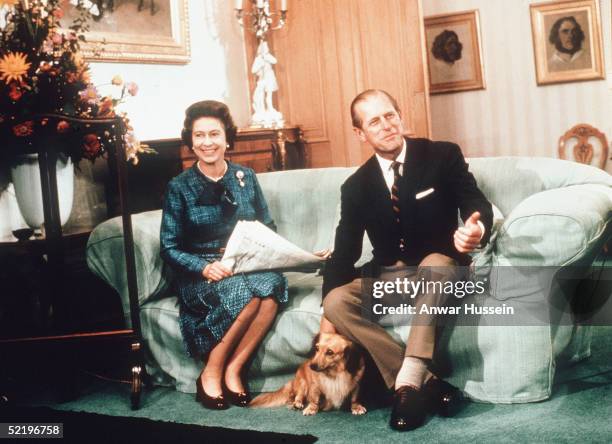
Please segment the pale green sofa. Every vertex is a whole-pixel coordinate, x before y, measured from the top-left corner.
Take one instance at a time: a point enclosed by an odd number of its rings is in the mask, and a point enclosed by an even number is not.
[[[479,186],[492,203],[499,208],[490,246],[476,255],[477,275],[495,274],[498,265],[563,266],[591,263],[612,231],[612,176],[598,169],[566,161],[544,158],[476,158],[467,160]],[[556,365],[562,361],[578,361],[590,355],[591,328],[568,323],[521,326],[497,326],[483,321],[481,325],[448,327],[444,330],[443,353],[454,368],[449,380],[476,400],[501,403],[538,401],[549,397]],[[177,298],[168,291],[168,275],[159,256],[159,234],[161,210],[132,215],[133,221],[142,327],[148,364],[147,369],[155,384],[173,385],[180,391],[195,392],[194,382],[202,367],[185,355],[177,320],[178,312]],[[267,173],[258,176],[280,234],[307,250],[314,251],[329,247],[332,242],[337,221],[340,186],[355,168],[328,168]],[[250,372],[250,388],[255,391],[275,389],[290,376],[305,358],[319,323],[322,278],[316,273],[285,273],[289,281],[290,301],[282,310],[259,351]],[[87,259],[91,269],[119,291],[125,312],[129,311],[120,218],[104,222],[95,229],[88,242]],[[495,303],[506,300],[533,302],[533,294],[523,295],[520,286],[499,275],[490,302]],[[392,333],[399,341],[407,337],[408,327],[392,328]],[[369,258],[371,249],[366,238],[362,263]]]

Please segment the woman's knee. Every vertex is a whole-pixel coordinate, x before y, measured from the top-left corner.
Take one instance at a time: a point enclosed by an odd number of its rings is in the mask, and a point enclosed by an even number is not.
[[[253,297],[244,307],[241,312],[242,315],[251,315],[259,311],[261,303],[261,301],[259,298]]]
[[[277,312],[278,308],[278,302],[272,295],[261,300],[260,307],[260,313],[274,314]]]

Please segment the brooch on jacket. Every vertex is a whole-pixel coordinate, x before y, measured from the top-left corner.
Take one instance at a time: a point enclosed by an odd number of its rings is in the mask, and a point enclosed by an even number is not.
[[[243,171],[242,170],[238,170],[236,173],[236,177],[238,181],[240,186],[243,187],[245,186],[243,179],[245,175]]]

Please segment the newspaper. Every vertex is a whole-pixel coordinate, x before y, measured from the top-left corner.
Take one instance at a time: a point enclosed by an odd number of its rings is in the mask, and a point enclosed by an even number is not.
[[[300,267],[314,269],[318,268],[322,262],[322,258],[300,248],[281,236],[258,221],[239,221],[233,231],[228,241],[221,263],[235,273],[239,273],[277,269],[295,268]]]

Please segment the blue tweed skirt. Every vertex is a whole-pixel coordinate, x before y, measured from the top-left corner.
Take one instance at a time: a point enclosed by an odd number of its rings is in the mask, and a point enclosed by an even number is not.
[[[209,283],[200,276],[177,276],[175,283],[180,301],[179,320],[181,331],[188,354],[195,358],[203,358],[222,338],[244,307],[255,297],[263,298],[273,297],[280,303],[288,302],[287,279],[281,274],[277,272],[254,272],[235,275],[217,282]]]

